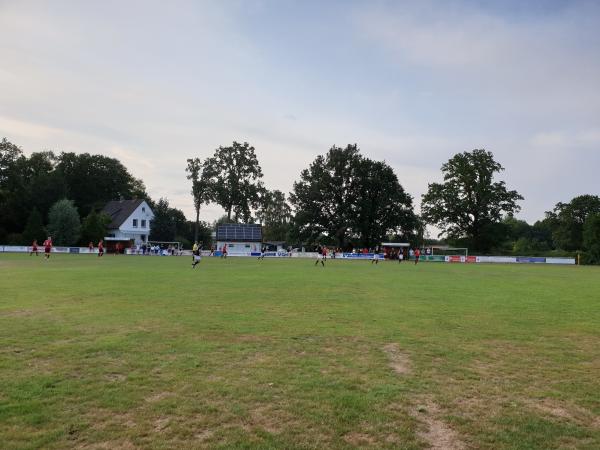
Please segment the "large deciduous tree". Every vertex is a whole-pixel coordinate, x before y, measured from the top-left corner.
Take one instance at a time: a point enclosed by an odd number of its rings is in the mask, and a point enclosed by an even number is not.
[[[151,227],[150,240],[155,241],[172,241],[184,239],[187,241],[187,231],[188,223],[183,212],[178,209],[170,207],[168,199],[162,197],[155,205],[153,210],[154,214],[154,218],[151,223]]]
[[[55,244],[61,246],[67,246],[74,245],[78,242],[81,227],[79,215],[77,209],[71,200],[63,199],[57,202],[50,208],[49,215],[49,223],[47,228],[48,232],[52,237]]]
[[[354,228],[359,237],[361,246],[370,248],[379,245],[384,237],[389,234],[398,235],[408,235],[417,227],[417,221],[412,206],[412,197],[405,192],[392,168],[384,162],[367,159],[362,159],[357,167],[355,184],[357,191],[355,209],[350,218]]]
[[[546,213],[547,219],[551,225],[554,244],[557,248],[568,251],[574,251],[583,249],[583,231],[584,225],[589,216],[600,214],[600,197],[593,195],[582,195],[574,198],[568,203],[559,202],[555,207],[553,211]]]
[[[587,217],[583,229],[583,246],[586,252],[586,262],[589,264],[600,264],[600,214],[594,214]]]
[[[58,159],[57,169],[61,172],[68,189],[69,197],[73,199],[81,215],[87,215],[92,210],[101,208],[109,201],[121,198],[142,198],[149,201],[143,182],[133,177],[121,162],[116,159],[100,155],[65,153],[61,153]]]
[[[192,194],[195,212],[195,221],[193,241],[198,243],[200,220],[200,210],[203,204],[210,202],[213,197],[213,189],[211,177],[212,170],[210,165],[203,164],[200,158],[189,158],[187,162],[186,172],[188,173],[187,178],[192,181]]]
[[[498,224],[503,215],[515,213],[520,210],[517,202],[524,198],[516,191],[507,189],[504,181],[494,181],[495,174],[505,170],[494,158],[492,153],[483,149],[477,149],[470,152],[464,152],[456,155],[442,166],[444,183],[430,183],[427,191],[422,198],[422,217],[428,223],[436,226],[451,239],[466,238],[473,249],[484,252],[492,248],[497,237]]]
[[[247,222],[251,219],[252,210],[258,208],[262,186],[261,179],[263,174],[255,153],[255,149],[246,142],[242,144],[234,141],[230,147],[219,147],[215,152],[214,156],[205,161],[213,189],[213,199],[225,209],[229,221],[233,212],[237,219]]]
[[[357,166],[361,159],[357,145],[349,145],[344,148],[333,146],[326,155],[320,155],[310,164],[309,168],[303,170],[300,175],[300,181],[294,182],[293,191],[290,195],[290,200],[295,209],[295,224],[299,238],[308,241],[315,241],[322,233],[332,239],[341,247],[345,247],[351,228],[352,205],[356,205],[356,185],[355,181]]]
[[[412,207],[412,199],[403,189],[391,167],[383,162],[372,161],[361,156],[358,148],[355,144],[341,148],[333,146],[326,155],[319,155],[309,167],[301,172],[301,180],[295,183],[290,198],[295,210],[295,226],[301,239],[315,241],[322,233],[334,241],[339,247],[346,247],[350,239],[358,240],[361,245],[370,246],[378,245],[387,234],[404,234],[412,230],[416,223]]]
[[[263,236],[265,240],[282,241],[286,240],[291,218],[291,208],[287,202],[285,194],[278,190],[269,191],[265,189],[261,195],[260,204],[256,214],[258,220],[263,226]]]

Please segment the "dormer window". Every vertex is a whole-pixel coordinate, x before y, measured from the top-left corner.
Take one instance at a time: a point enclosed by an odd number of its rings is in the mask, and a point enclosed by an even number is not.
[[[133,219],[133,227],[136,228],[138,227],[138,221],[137,219]]]
[[[145,213],[145,207],[142,207],[142,213]]]

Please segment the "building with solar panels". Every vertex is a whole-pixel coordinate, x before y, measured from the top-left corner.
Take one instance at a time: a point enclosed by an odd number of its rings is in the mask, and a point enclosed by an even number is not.
[[[260,254],[262,243],[262,226],[259,224],[241,224],[232,223],[217,225],[216,231],[217,251],[220,252],[224,245],[227,245],[228,255],[252,256],[256,256]]]

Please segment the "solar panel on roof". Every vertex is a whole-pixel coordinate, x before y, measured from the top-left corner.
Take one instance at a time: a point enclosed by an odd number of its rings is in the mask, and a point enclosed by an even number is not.
[[[262,227],[258,224],[223,224],[218,226],[217,227],[217,240],[222,241],[253,241],[262,242]]]

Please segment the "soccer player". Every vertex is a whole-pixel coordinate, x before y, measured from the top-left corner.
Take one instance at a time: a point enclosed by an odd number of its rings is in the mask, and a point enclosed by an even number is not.
[[[222,248],[222,253],[221,258],[225,258],[226,260],[227,256],[227,244],[225,243]]]
[[[45,255],[46,259],[49,259],[50,257],[51,252],[53,244],[52,243],[52,239],[49,235],[48,237],[44,242]]]
[[[193,263],[195,260],[194,255],[195,257],[196,252],[199,248],[198,244],[199,243],[195,242],[192,247],[192,254],[193,252],[192,259]]]
[[[315,263],[315,267],[320,262],[324,268],[325,266],[326,248],[319,245],[317,249],[317,259]]]
[[[379,261],[379,253],[375,250],[373,255],[372,264],[375,263],[377,265]]]
[[[98,243],[98,257],[102,257],[104,253],[103,240],[100,240]]]
[[[200,247],[196,244],[194,245],[193,254],[193,259],[192,268],[195,268],[197,264],[201,262],[201,251]]]
[[[262,246],[261,249],[261,253],[259,257],[256,259],[260,260],[263,260],[265,256],[267,250],[266,246]]]
[[[38,247],[37,240],[34,240],[32,244],[31,249],[30,256],[34,253],[37,255],[35,256],[39,256],[38,249]]]
[[[416,248],[414,252],[415,261],[415,265],[417,265],[419,261],[420,255],[421,253],[419,248]]]
[[[404,253],[402,249],[400,249],[398,255],[398,259],[399,263],[403,263],[402,262],[404,258]]]

